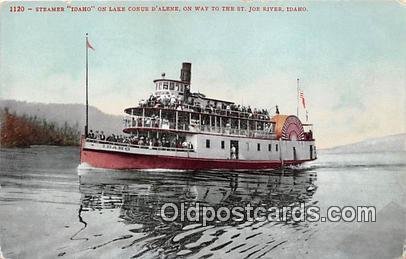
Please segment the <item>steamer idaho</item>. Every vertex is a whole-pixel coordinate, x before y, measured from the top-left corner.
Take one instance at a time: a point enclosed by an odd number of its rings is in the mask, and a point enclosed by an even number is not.
[[[160,79],[154,80],[154,92],[147,98],[140,101],[137,106],[125,108],[124,127],[123,132],[125,136],[119,135],[113,135],[106,137],[103,133],[87,132],[87,125],[81,141],[80,163],[86,166],[111,169],[169,169],[192,170],[219,169],[273,169],[291,165],[296,165],[316,159],[316,149],[312,129],[312,124],[304,124],[296,115],[285,115],[279,114],[278,107],[274,107],[272,116],[269,110],[246,107],[229,101],[210,98],[200,93],[191,93],[191,63],[183,63],[179,80],[166,79],[164,73]]]

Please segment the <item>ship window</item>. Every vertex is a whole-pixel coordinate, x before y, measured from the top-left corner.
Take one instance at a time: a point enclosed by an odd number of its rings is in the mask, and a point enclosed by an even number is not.
[[[221,141],[221,149],[225,149],[225,141]]]
[[[174,83],[172,82],[170,82],[170,86],[169,90],[174,90]]]
[[[168,90],[168,82],[164,82],[163,84],[163,88],[164,90]]]
[[[268,151],[270,151],[271,153],[272,149],[272,145],[270,144],[268,144]]]
[[[261,149],[261,147],[260,143],[257,143],[257,151],[260,151]]]
[[[175,90],[178,91],[179,91],[179,84],[177,83],[175,83]]]
[[[208,139],[206,139],[206,148],[210,148],[210,140]]]
[[[180,91],[183,92],[184,91],[184,87],[181,83],[180,87]]]
[[[275,150],[278,151],[278,144],[275,145]]]

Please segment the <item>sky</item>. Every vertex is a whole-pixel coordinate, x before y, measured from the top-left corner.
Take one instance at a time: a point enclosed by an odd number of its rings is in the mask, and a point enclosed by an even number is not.
[[[124,108],[136,105],[140,99],[147,97],[155,89],[152,81],[165,72],[167,78],[178,79],[182,62],[192,62],[192,91],[200,92],[214,98],[228,100],[261,108],[271,108],[278,105],[282,114],[296,114],[296,79],[300,77],[300,86],[304,93],[310,122],[314,124],[314,131],[318,147],[324,148],[355,142],[365,139],[406,132],[406,5],[396,1],[290,1],[276,2],[255,1],[189,1],[181,2],[167,1],[155,2],[147,1],[75,2],[25,2],[23,7],[54,6],[118,6],[186,6],[260,6],[306,6],[306,12],[183,12],[125,12],[121,13],[101,12],[89,12],[38,13],[34,12],[10,13],[10,2],[3,2],[0,6],[0,98],[49,103],[85,103],[85,32],[89,33],[89,39],[95,50],[89,52],[89,103],[104,112],[112,114],[123,114]],[[304,120],[304,110],[300,109],[301,119]]]

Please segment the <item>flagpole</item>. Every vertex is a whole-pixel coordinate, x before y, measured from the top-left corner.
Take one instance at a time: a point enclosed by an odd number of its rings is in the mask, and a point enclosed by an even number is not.
[[[299,78],[297,78],[297,117],[299,117]]]
[[[86,67],[86,114],[85,131],[85,137],[89,136],[88,135],[88,44],[88,33],[86,33]]]

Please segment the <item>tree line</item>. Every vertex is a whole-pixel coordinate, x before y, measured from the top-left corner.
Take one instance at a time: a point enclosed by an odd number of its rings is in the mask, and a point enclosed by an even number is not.
[[[30,116],[24,115],[20,116],[15,113],[10,113],[7,107],[0,111],[1,121],[0,130],[1,128],[0,137],[0,143],[1,147],[28,147],[32,145],[47,145],[70,146],[77,146],[80,142],[80,133],[78,123],[71,127],[66,121],[63,126],[59,126],[54,122],[50,122],[45,119],[38,118],[37,116]]]

